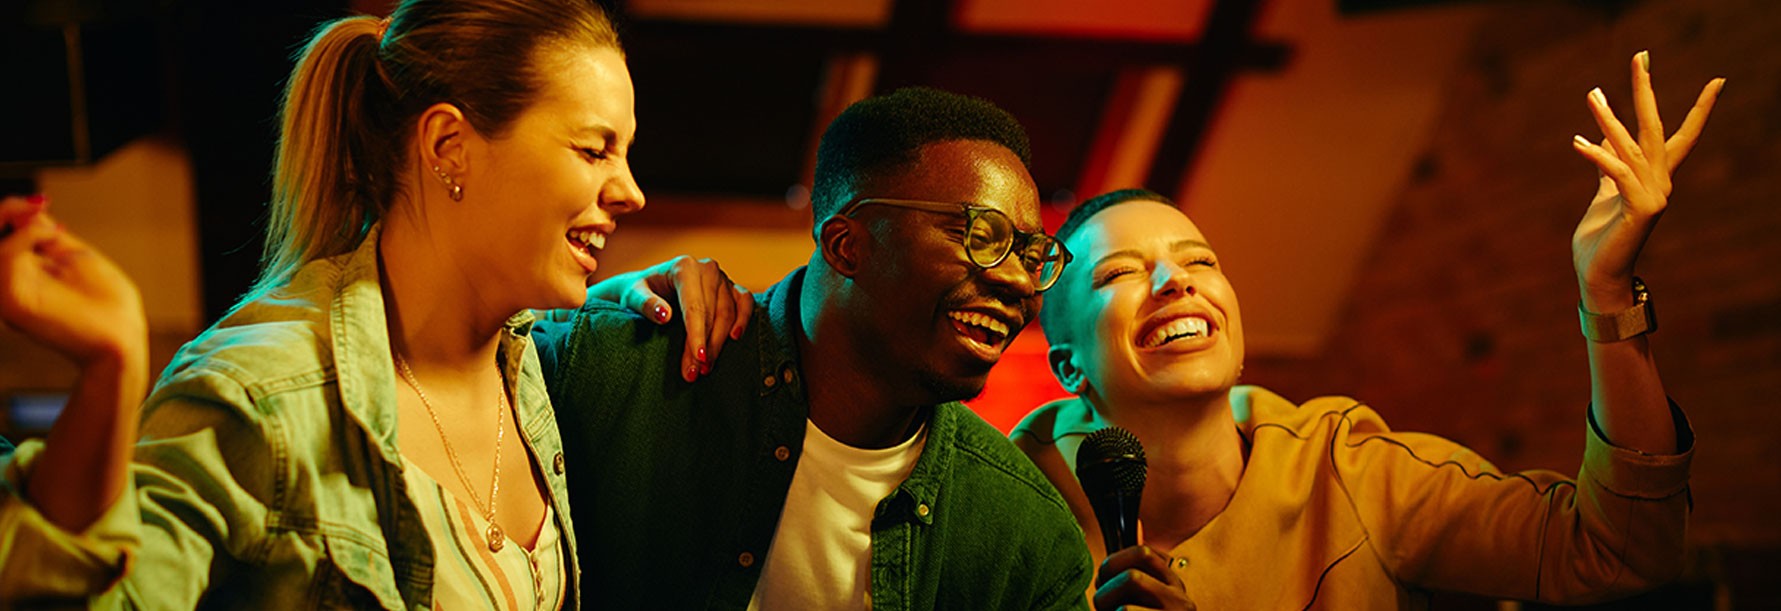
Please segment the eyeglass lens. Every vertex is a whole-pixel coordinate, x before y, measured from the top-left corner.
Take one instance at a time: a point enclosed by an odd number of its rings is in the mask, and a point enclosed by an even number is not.
[[[1011,219],[1001,212],[991,209],[978,212],[967,229],[967,251],[974,263],[984,267],[992,267],[1000,263],[1005,256],[1014,254],[1020,258],[1020,263],[1033,277],[1041,290],[1050,286],[1061,270],[1062,262],[1057,242],[1048,236],[1037,234],[1027,236],[1021,252],[1012,254],[1016,235]]]

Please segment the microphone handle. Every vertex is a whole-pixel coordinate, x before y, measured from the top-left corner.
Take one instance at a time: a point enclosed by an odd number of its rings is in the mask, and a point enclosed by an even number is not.
[[[1111,509],[1099,518],[1106,551],[1108,555],[1138,544],[1137,521],[1140,499],[1137,495],[1114,495],[1106,500],[1107,509]]]

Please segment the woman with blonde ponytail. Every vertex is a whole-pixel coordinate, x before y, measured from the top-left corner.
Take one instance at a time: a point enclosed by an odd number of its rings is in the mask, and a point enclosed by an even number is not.
[[[644,207],[626,160],[635,129],[632,84],[612,24],[592,0],[406,0],[387,18],[351,17],[324,24],[298,58],[284,99],[263,272],[252,291],[220,321],[182,349],[151,391],[136,422],[98,452],[100,466],[82,517],[24,491],[55,449],[37,441],[21,446],[0,480],[0,607],[42,600],[148,608],[576,608],[579,575],[559,437],[530,336],[531,310],[579,307],[615,217]],[[716,349],[753,306],[711,264],[683,265],[658,287],[700,282],[680,295],[682,310],[719,322],[688,342],[687,351]],[[7,200],[5,211],[37,240],[55,236],[36,203]],[[666,321],[666,302],[633,283],[604,292]],[[128,410],[113,409],[99,420],[129,418]]]

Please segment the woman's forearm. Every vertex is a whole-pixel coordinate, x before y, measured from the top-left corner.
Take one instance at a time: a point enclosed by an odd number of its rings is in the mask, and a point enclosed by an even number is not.
[[[50,433],[26,484],[26,497],[45,517],[67,531],[82,532],[94,523],[122,494],[137,433],[137,411],[148,384],[146,348],[131,346],[85,364],[67,404]]]

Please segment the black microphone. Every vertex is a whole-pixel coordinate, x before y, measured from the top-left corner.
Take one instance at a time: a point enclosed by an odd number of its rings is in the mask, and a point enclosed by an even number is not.
[[[1090,434],[1079,447],[1076,458],[1076,475],[1092,506],[1104,538],[1107,555],[1138,544],[1137,523],[1142,492],[1146,480],[1147,464],[1143,448],[1138,439],[1125,429],[1115,426],[1109,426]]]

